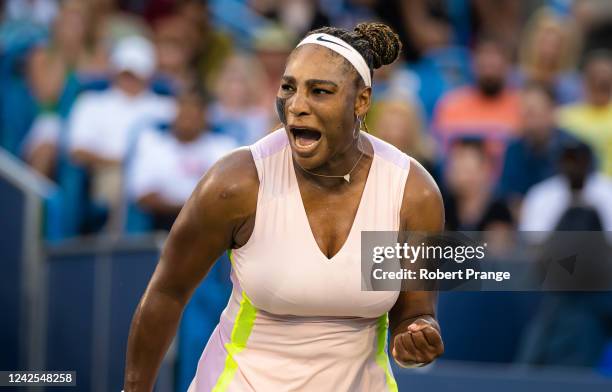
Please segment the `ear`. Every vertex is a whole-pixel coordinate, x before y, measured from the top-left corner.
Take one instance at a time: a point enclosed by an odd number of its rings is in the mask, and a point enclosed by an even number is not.
[[[361,87],[357,94],[355,98],[355,104],[354,111],[356,116],[363,118],[369,110],[371,102],[371,97],[372,91],[371,87]]]

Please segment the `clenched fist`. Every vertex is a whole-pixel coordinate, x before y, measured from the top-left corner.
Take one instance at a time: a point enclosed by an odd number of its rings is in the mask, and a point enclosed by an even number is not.
[[[426,365],[434,360],[444,352],[444,347],[441,336],[437,327],[434,323],[423,318],[419,318],[413,322],[403,331],[398,332],[395,336],[392,343],[392,354],[397,363],[401,366],[406,367],[414,367]]]

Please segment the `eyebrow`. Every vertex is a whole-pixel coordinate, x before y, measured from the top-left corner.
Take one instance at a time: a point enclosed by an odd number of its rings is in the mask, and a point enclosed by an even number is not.
[[[325,84],[330,85],[338,88],[338,84],[330,80],[316,79],[310,79],[306,81],[306,84],[310,86],[315,85]],[[294,83],[296,82],[295,78],[291,76],[283,76],[282,79],[283,80],[287,82]]]

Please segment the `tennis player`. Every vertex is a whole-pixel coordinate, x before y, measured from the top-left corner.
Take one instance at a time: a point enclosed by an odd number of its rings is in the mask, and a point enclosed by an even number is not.
[[[309,33],[290,55],[278,94],[277,107],[283,127],[250,146],[225,156],[205,175],[173,225],[157,268],[135,313],[128,343],[125,391],[152,391],[159,365],[175,333],[183,309],[196,287],[222,253],[231,249],[233,293],[203,353],[189,391],[317,391],[398,391],[390,366],[387,351],[387,329],[391,329],[391,355],[401,366],[420,366],[431,362],[443,352],[443,345],[435,313],[436,294],[429,292],[361,291],[360,232],[366,230],[441,231],[445,216],[438,188],[422,166],[396,148],[360,130],[371,102],[373,70],[396,60],[401,47],[398,37],[385,24],[361,23],[352,31],[326,27]]]

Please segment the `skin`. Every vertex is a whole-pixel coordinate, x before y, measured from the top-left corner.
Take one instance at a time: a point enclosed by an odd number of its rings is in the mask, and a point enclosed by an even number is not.
[[[589,61],[584,70],[585,89],[588,102],[595,107],[604,107],[610,103],[612,92],[612,60],[605,58],[599,58]]]
[[[125,391],[150,391],[162,359],[175,333],[182,310],[197,286],[221,254],[229,248],[239,248],[247,242],[253,230],[259,183],[255,165],[248,148],[241,148],[221,159],[203,178],[181,212],[170,233],[158,265],[135,313],[129,337],[125,376]],[[330,175],[344,175],[364,152],[348,183],[342,179],[313,176],[296,167],[296,177],[312,231],[322,253],[329,257],[337,253],[348,236],[372,161],[372,147],[365,137],[353,138],[356,117],[366,113],[370,103],[371,89],[356,84],[356,72],[347,73],[345,61],[325,48],[314,45],[306,45],[294,51],[288,62],[279,93],[285,101],[287,128],[295,124],[311,127],[321,132],[321,139],[315,150],[305,154],[296,151],[294,138],[289,134],[294,162],[316,173]],[[393,356],[403,367],[431,362],[444,351],[435,314],[436,294],[429,292],[403,292],[389,313]],[[441,231],[444,223],[443,207],[439,191],[433,180],[419,164],[414,161],[406,185],[401,212],[401,230]],[[312,82],[324,79],[333,83]]]
[[[522,123],[526,138],[537,148],[544,149],[554,130],[555,125],[554,108],[554,103],[543,91],[533,88],[527,89],[522,93],[521,106],[521,113]]]

